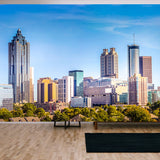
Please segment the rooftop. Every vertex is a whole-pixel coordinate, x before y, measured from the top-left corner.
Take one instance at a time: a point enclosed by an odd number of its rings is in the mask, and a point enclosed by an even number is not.
[[[117,123],[99,124],[98,126],[98,130],[94,129],[93,123],[89,122],[84,122],[81,124],[81,128],[77,127],[72,127],[65,129],[63,127],[59,127],[53,128],[53,122],[0,122],[0,145],[1,143],[0,152],[0,160],[11,160],[9,159],[16,160],[113,160],[111,159],[118,160],[122,160],[126,159],[133,160],[137,159],[154,160],[159,160],[160,153],[86,153],[85,140],[85,133],[146,133],[160,133],[160,124],[156,123],[152,124],[139,124],[133,123],[129,125],[125,123],[120,123],[122,124]],[[72,125],[77,123],[71,122]]]

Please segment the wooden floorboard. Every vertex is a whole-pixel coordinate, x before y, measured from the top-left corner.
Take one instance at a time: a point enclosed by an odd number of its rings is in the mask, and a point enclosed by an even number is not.
[[[154,125],[142,124],[144,125],[137,124],[133,125],[127,124],[111,124],[99,125],[96,131],[92,123],[82,123],[81,128],[77,127],[71,127],[66,129],[59,127],[54,128],[53,123],[40,123],[42,122],[37,123],[33,122],[34,123],[21,123],[23,122],[15,123],[0,123],[0,160],[123,160],[127,159],[128,160],[160,160],[160,153],[86,153],[85,140],[85,133],[160,133],[160,124]]]

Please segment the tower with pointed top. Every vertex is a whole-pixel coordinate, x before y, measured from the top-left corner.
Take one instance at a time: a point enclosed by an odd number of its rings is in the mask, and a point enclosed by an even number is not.
[[[27,42],[25,38],[22,34],[20,29],[18,29],[17,32],[16,36],[14,36],[12,41],[8,43],[8,78],[9,84],[12,84],[13,86],[13,95],[14,103],[21,103],[30,102],[30,46],[29,42]]]

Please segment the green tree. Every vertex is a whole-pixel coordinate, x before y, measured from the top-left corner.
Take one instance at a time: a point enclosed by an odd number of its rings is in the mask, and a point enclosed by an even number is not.
[[[54,112],[53,121],[61,121],[62,113],[61,112],[57,110],[57,111]]]
[[[156,101],[158,102],[155,102],[150,106],[152,110],[152,111],[158,109],[156,108],[160,108],[160,101]]]
[[[100,121],[104,121],[105,123],[108,119],[108,114],[105,110],[101,109],[100,108],[97,112],[99,122]]]
[[[9,109],[3,108],[1,109],[0,110],[0,119],[3,119],[7,121],[10,120],[8,119],[13,117],[13,114],[12,113],[7,110]]]
[[[117,111],[116,108],[116,106],[109,106],[107,110],[109,116],[110,115],[115,115]]]
[[[27,113],[28,110],[32,111],[34,114],[36,110],[36,106],[34,106],[34,104],[29,103],[25,103],[22,108],[24,113]]]
[[[74,108],[74,116],[79,115],[77,114],[81,114],[81,109],[79,108]]]
[[[61,121],[68,121],[70,119],[68,115],[67,115],[63,112],[61,115]]]
[[[124,121],[125,115],[119,111],[117,111],[116,116],[118,122],[120,122]]]
[[[86,107],[84,108],[82,108],[81,112],[82,116],[83,114],[84,116],[89,118],[90,116],[90,109]]]
[[[118,106],[117,109],[117,111],[120,111],[122,113],[124,109],[120,106]]]
[[[35,113],[38,117],[39,118],[43,117],[44,115],[45,117],[45,110],[42,108],[37,108],[35,111]]]
[[[11,111],[11,112],[13,115],[13,117],[23,117],[24,116],[23,113],[22,109],[18,107],[16,107],[15,110]]]
[[[62,111],[71,118],[74,117],[74,108],[66,108]]]
[[[151,121],[151,116],[148,110],[145,109],[139,106],[131,106],[130,108],[129,106],[125,112],[125,115],[131,119],[131,121],[136,122],[147,122]]]
[[[26,117],[30,117],[34,116],[34,114],[32,110],[27,110],[26,114],[25,115]]]
[[[117,118],[115,117],[109,117],[108,121],[111,122],[116,122],[117,120]]]
[[[41,121],[51,121],[51,118],[49,116],[45,116]]]
[[[154,114],[160,118],[160,108],[157,108],[157,109],[153,111],[153,115]]]

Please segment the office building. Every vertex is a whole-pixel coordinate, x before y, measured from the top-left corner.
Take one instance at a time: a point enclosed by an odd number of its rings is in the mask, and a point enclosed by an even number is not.
[[[152,103],[151,104],[155,102],[160,101],[160,91],[158,90],[151,90],[149,91],[148,92],[148,102]]]
[[[100,60],[101,70],[100,68],[101,76],[102,77],[117,78],[118,78],[118,55],[116,51],[115,52],[115,48],[110,48],[110,52],[108,52],[108,49],[103,49],[103,53],[101,55]]]
[[[14,36],[12,41],[9,43],[8,44],[8,63],[9,61],[8,68],[8,76],[9,84],[12,84],[13,86],[13,97],[14,103],[20,103],[29,102],[30,100],[30,46],[29,42],[27,42],[25,38],[22,34],[20,29],[18,29],[16,36]]]
[[[140,56],[139,59],[139,70],[142,77],[147,77],[148,79],[148,83],[151,83],[152,85],[152,57],[150,56]]]
[[[129,77],[133,76],[135,74],[139,74],[139,46],[134,44],[135,45],[131,45],[129,46],[128,44],[128,67]]]
[[[72,97],[74,97],[74,77],[72,76],[65,76],[61,79],[58,79],[58,100],[62,102],[68,103],[69,104],[71,100]]]
[[[128,104],[128,92],[124,93],[123,93],[119,95],[119,103],[126,104]]]
[[[72,70],[74,71],[69,71],[69,76],[73,76],[74,78],[74,96],[82,96],[83,98],[83,71],[81,70]]]
[[[53,100],[57,100],[58,99],[57,94],[58,94],[57,91],[58,86],[50,77],[46,77],[44,78],[40,78],[37,82],[37,102],[40,103],[45,103]]]
[[[91,97],[92,105],[103,105],[107,104],[111,105],[114,104],[119,103],[120,99],[119,96],[124,93],[128,92],[128,85],[127,81],[125,81],[113,78],[102,78],[98,79],[92,79],[90,82],[86,80],[87,83],[85,85],[84,92],[84,96],[87,97]]]
[[[0,109],[3,108],[5,108],[9,110],[9,111],[13,110],[13,90],[12,85],[4,84],[0,84]]]
[[[90,108],[92,106],[91,97],[83,97],[79,96],[81,97],[72,97],[71,100],[71,107],[89,107]]]
[[[30,67],[30,101],[28,102],[33,103],[34,103],[34,71],[33,67]]]
[[[141,77],[141,75],[139,74],[134,74],[134,76],[130,77],[129,78],[129,104],[144,105],[146,105],[148,101],[147,83],[147,77]]]

